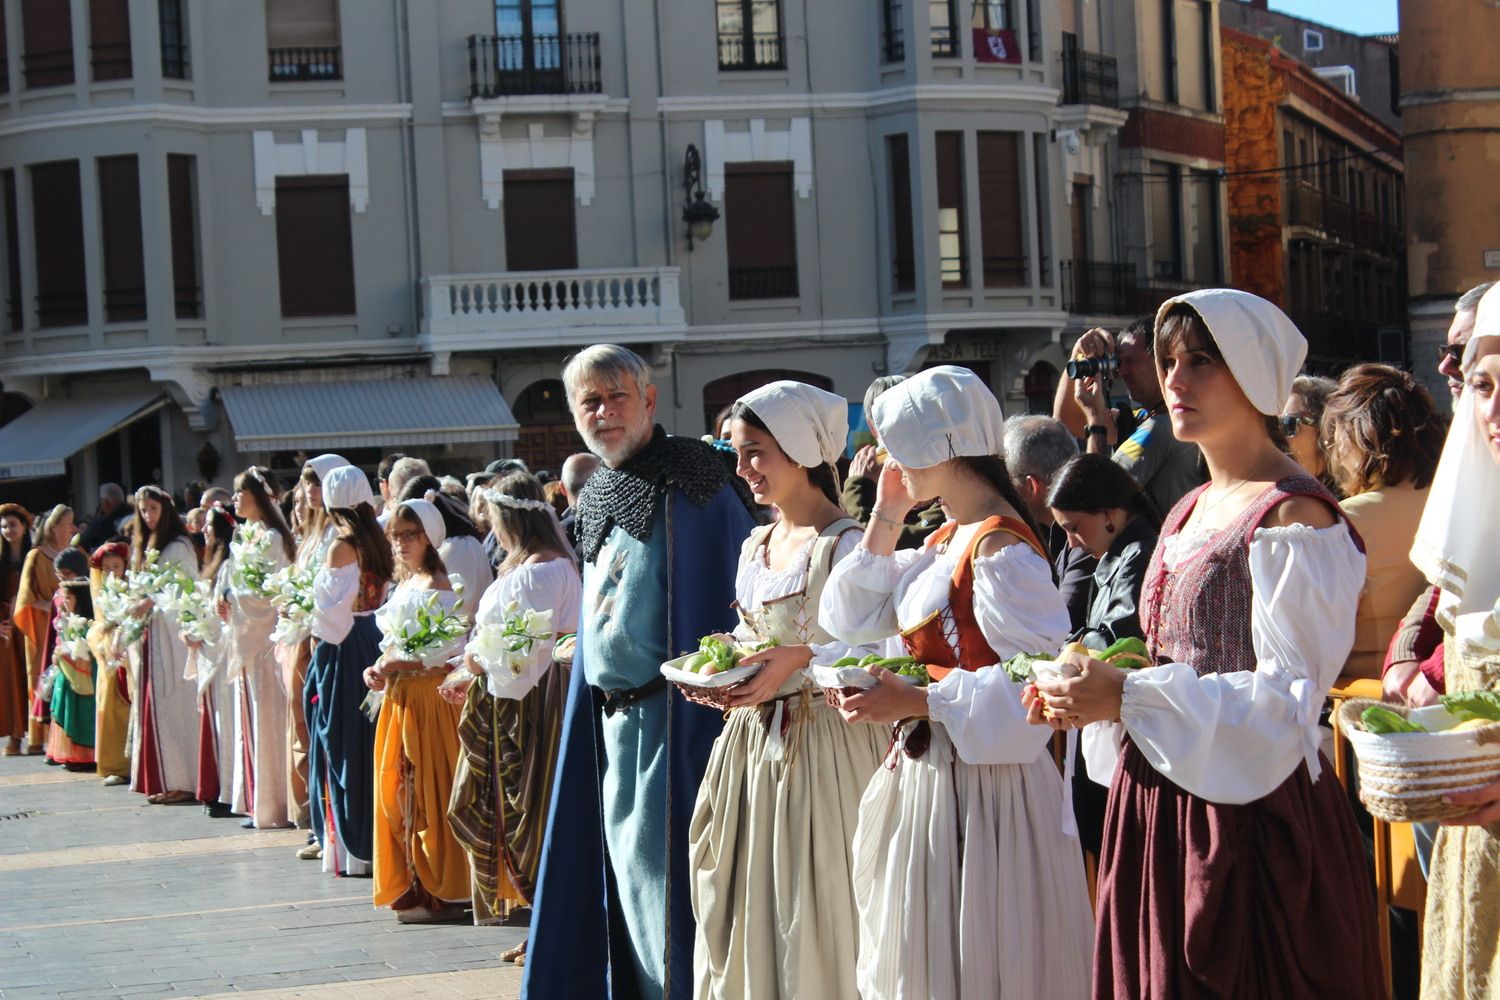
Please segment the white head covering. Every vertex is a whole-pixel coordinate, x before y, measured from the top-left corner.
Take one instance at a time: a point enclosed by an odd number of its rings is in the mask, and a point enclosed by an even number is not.
[[[425,499],[409,499],[401,502],[399,506],[413,510],[421,522],[429,542],[434,549],[441,546],[446,539],[446,526],[442,515],[433,502]]]
[[[351,464],[344,458],[335,454],[329,453],[320,455],[308,460],[308,464],[312,466],[321,483],[333,469]]]
[[[1436,620],[1455,637],[1461,652],[1471,656],[1490,656],[1500,653],[1500,560],[1495,556],[1497,545],[1495,512],[1500,509],[1500,470],[1476,421],[1477,402],[1472,389],[1464,385],[1411,551],[1411,561],[1441,591]],[[1465,351],[1462,368],[1466,375],[1480,356],[1500,353],[1500,289],[1499,285],[1480,300],[1473,335]]]
[[[780,380],[759,388],[739,398],[738,402],[750,408],[772,434],[783,451],[800,466],[809,467],[836,463],[846,447],[848,431],[848,403],[845,398],[801,382]]]
[[[1218,288],[1194,291],[1166,300],[1158,310],[1154,330],[1159,330],[1166,314],[1173,305],[1184,303],[1194,308],[1204,321],[1236,382],[1259,412],[1273,416],[1280,414],[1290,395],[1293,382],[1307,355],[1307,340],[1281,309],[1263,298],[1237,289]]]
[[[881,394],[875,401],[871,418],[890,457],[904,467],[918,469],[935,466],[954,457],[1002,455],[1003,418],[998,401],[980,378],[970,369],[953,366],[940,366],[920,372]]]
[[[361,504],[374,505],[374,496],[367,476],[358,468],[347,464],[334,467],[322,475],[322,492],[324,507],[329,510],[336,508],[354,508]]]

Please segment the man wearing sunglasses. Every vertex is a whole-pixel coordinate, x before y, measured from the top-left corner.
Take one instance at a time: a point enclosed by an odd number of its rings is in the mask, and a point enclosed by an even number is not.
[[[1463,382],[1460,366],[1461,357],[1473,331],[1479,301],[1496,282],[1485,282],[1464,293],[1455,303],[1455,314],[1447,335],[1446,343],[1439,346],[1438,371],[1446,377],[1452,397],[1456,401],[1461,393]]]

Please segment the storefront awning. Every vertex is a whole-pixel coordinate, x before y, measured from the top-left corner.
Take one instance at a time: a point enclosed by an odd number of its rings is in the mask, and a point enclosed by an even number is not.
[[[68,458],[102,438],[165,404],[167,398],[160,392],[146,391],[138,393],[41,400],[30,410],[0,428],[0,481],[65,475]]]
[[[518,436],[518,424],[494,383],[481,375],[345,382],[260,384],[222,387],[219,391],[234,434],[236,446],[242,453],[289,450],[326,451],[348,448],[514,441]]]

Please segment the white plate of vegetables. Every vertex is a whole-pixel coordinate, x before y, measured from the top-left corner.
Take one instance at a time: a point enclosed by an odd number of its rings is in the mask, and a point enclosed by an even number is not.
[[[775,640],[753,645],[737,645],[724,636],[705,636],[700,641],[700,649],[668,661],[661,666],[661,674],[674,683],[695,688],[722,688],[742,682],[755,675],[761,668],[760,663],[739,667],[739,661],[745,657],[778,644]]]
[[[862,657],[844,657],[829,665],[814,665],[807,668],[804,673],[817,686],[827,689],[870,689],[878,683],[876,676],[868,671],[870,667],[881,667],[895,674],[903,680],[914,685],[924,685],[929,681],[925,667],[909,656],[887,658],[874,654]]]

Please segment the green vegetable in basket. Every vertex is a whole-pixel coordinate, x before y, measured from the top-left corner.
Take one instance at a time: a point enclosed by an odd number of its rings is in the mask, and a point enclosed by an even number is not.
[[[700,651],[689,656],[683,663],[683,670],[692,673],[699,673],[704,666],[713,662],[712,658],[707,653]]]
[[[836,669],[848,667],[859,667],[861,664],[861,658],[853,656],[846,656],[835,661],[831,666]]]
[[[1380,705],[1371,705],[1365,709],[1360,718],[1363,728],[1370,733],[1385,735],[1403,733],[1428,732],[1424,727],[1411,721],[1392,710]]]
[[[1154,665],[1143,640],[1136,637],[1128,637],[1117,640],[1096,657],[1120,669],[1137,669]]]
[[[1019,653],[1006,660],[1001,664],[1001,668],[1012,681],[1024,683],[1029,682],[1033,679],[1033,665],[1036,661],[1052,659],[1049,655],[1042,653]]]
[[[1474,690],[1441,695],[1439,700],[1448,713],[1462,722],[1474,720],[1500,721],[1500,693],[1490,690]]]

